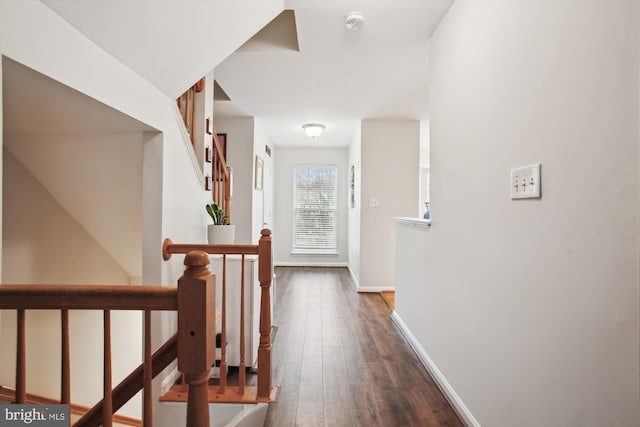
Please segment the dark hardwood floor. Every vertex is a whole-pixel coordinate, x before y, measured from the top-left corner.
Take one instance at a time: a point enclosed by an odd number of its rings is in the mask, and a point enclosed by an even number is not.
[[[317,268],[277,267],[276,301],[273,324],[278,327],[273,346],[273,383],[280,388],[277,402],[270,405],[265,426],[281,427],[292,426],[310,427],[315,426],[386,426],[390,427],[411,426],[463,426],[457,416],[395,327],[390,318],[391,311],[379,294],[358,294],[352,289],[348,270],[341,268]]]

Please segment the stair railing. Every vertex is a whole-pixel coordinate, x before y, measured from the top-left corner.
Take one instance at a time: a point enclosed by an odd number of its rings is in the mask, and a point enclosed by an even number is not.
[[[213,150],[212,161],[212,171],[211,175],[213,180],[211,189],[213,202],[222,208],[231,223],[231,177],[232,171],[227,165],[223,151],[215,130],[214,129],[212,141]]]
[[[183,118],[185,126],[189,134],[192,145],[195,145],[195,132],[194,134],[195,127],[196,105],[196,98],[195,94],[201,92],[204,87],[204,79],[201,79],[181,95],[177,100],[178,108]]]
[[[208,134],[210,131],[212,135],[211,148],[206,147],[207,152],[205,154],[207,161],[211,163],[211,174],[207,175],[205,189],[212,191],[212,201],[222,208],[231,223],[231,168],[227,166],[224,150],[222,150],[220,142],[214,129],[208,130]],[[203,78],[190,88],[177,99],[178,108],[183,118],[184,124],[191,141],[192,146],[195,147],[195,118],[199,117],[201,123],[206,123],[209,119],[204,120],[204,113],[198,110],[196,104],[196,93],[200,92],[204,89],[205,81]]]
[[[143,414],[144,427],[152,426],[152,401],[151,380],[178,357],[178,367],[186,374],[190,387],[187,405],[187,427],[209,427],[209,415],[206,381],[202,383],[204,377],[208,378],[209,368],[215,359],[215,343],[211,344],[210,334],[215,328],[215,315],[210,314],[215,308],[215,282],[207,266],[209,262],[207,254],[202,252],[191,252],[185,258],[186,271],[179,280],[177,288],[150,286],[74,285],[0,285],[0,309],[17,310],[16,382],[15,403],[26,404],[26,310],[60,310],[61,316],[62,365],[61,380],[61,403],[69,404],[71,394],[69,332],[69,310],[103,310],[104,363],[103,374],[103,399],[87,412],[74,426],[111,426],[113,413],[119,409],[139,391],[144,389]],[[144,362],[112,390],[111,341],[111,319],[110,314],[112,310],[137,310],[145,312],[144,333],[145,339]],[[178,311],[178,332],[153,353],[151,346],[151,311]]]
[[[218,401],[233,402],[245,402],[274,401],[276,390],[272,387],[271,344],[271,289],[273,274],[272,243],[271,231],[264,228],[261,232],[261,237],[257,245],[244,245],[238,244],[220,245],[198,244],[175,244],[169,239],[165,239],[163,246],[163,259],[169,260],[172,254],[182,254],[194,251],[202,251],[212,255],[222,255],[222,276],[220,301],[221,319],[221,339],[220,380],[218,392]],[[257,388],[246,387],[245,344],[245,320],[244,311],[248,301],[244,300],[246,281],[244,270],[245,259],[246,255],[258,255],[258,280],[261,288],[260,301],[259,340],[257,355]],[[238,343],[240,356],[238,387],[228,392],[227,379],[227,368],[228,364],[226,352],[227,334],[227,258],[231,255],[241,256],[240,301],[240,321],[239,330],[241,335]],[[234,393],[238,396],[233,398]]]

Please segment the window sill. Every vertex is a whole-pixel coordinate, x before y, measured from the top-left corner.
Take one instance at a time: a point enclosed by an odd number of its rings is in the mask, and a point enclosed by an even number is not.
[[[338,252],[334,250],[326,250],[322,251],[314,250],[294,250],[290,252],[290,255],[295,256],[321,255],[322,256],[337,256]]]

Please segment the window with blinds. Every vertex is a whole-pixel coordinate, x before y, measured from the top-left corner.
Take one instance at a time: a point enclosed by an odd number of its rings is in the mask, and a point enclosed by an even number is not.
[[[293,253],[336,253],[337,245],[336,219],[337,215],[337,166],[294,166],[294,208]]]

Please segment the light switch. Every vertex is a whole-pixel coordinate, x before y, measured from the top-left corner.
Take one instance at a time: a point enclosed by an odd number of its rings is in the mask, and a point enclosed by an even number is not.
[[[531,165],[518,168],[511,170],[511,180],[510,184],[511,188],[511,199],[541,198],[541,163]]]
[[[375,197],[371,197],[369,200],[369,207],[372,208],[377,208],[380,206],[380,202],[379,198]]]

